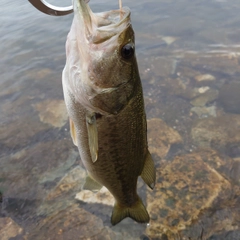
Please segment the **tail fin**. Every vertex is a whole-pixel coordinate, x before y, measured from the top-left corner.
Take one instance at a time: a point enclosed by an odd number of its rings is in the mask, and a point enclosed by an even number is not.
[[[136,221],[136,222],[143,223],[148,223],[150,219],[149,215],[145,207],[142,202],[142,201],[138,196],[138,199],[134,205],[130,207],[121,206],[117,203],[115,203],[112,214],[111,219],[112,226],[113,225],[115,225],[124,219],[124,218],[129,217]]]

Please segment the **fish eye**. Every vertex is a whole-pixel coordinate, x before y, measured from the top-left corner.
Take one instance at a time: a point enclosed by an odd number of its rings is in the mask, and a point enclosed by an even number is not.
[[[131,44],[127,43],[129,44],[124,45],[121,50],[121,54],[124,59],[130,59],[134,54],[134,46],[135,45]]]

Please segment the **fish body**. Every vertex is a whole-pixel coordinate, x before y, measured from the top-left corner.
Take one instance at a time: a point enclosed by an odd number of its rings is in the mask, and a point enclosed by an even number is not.
[[[74,144],[78,147],[81,159],[89,175],[82,188],[97,191],[104,185],[116,199],[111,219],[112,225],[116,224],[126,217],[130,217],[141,224],[149,222],[149,216],[146,209],[137,193],[137,180],[140,175],[150,188],[154,188],[155,180],[155,170],[153,161],[148,150],[147,139],[147,128],[142,89],[135,53],[134,33],[130,20],[130,10],[126,8],[95,14],[84,0],[74,0],[74,19],[66,43],[66,64],[62,74],[64,97],[70,121],[70,130]]]

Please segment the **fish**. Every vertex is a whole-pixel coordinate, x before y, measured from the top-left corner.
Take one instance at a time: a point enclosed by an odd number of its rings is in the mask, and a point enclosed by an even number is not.
[[[143,91],[136,58],[135,47],[135,39],[130,16],[130,9],[126,7],[99,13],[93,13],[86,0],[73,0],[74,18],[66,42],[66,63],[62,75],[63,92],[70,123],[70,132],[73,142],[78,148],[80,157],[87,172],[87,176],[81,189],[98,192],[104,185],[113,196],[115,201],[110,222],[114,225],[129,217],[139,223],[148,223],[150,219],[148,212],[137,192],[137,183],[139,175],[152,190],[154,188],[156,177],[154,162],[148,149],[146,115],[144,107]]]

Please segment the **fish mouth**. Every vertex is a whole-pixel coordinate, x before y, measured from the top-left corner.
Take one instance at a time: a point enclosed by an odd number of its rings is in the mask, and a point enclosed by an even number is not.
[[[73,7],[74,5],[74,13],[77,18],[79,23],[78,25],[81,32],[85,37],[89,41],[87,42],[97,44],[108,40],[114,36],[124,31],[130,24],[130,10],[128,7],[124,7],[121,9],[116,10],[112,10],[100,13],[93,13],[88,4],[86,0],[74,0]]]

